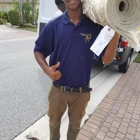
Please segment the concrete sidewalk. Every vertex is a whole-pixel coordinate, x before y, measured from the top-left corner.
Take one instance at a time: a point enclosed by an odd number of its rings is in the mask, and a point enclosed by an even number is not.
[[[140,140],[140,64],[138,63],[133,62],[130,67],[127,73],[123,75],[122,76],[115,85],[110,91],[90,117],[86,123],[82,128],[78,136],[77,140]]]

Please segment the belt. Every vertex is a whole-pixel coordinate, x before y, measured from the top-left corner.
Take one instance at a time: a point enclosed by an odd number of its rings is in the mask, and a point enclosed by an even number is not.
[[[53,84],[56,88],[61,89],[63,89],[63,91],[74,92],[81,92],[79,93],[89,92],[93,89],[88,87],[90,86],[88,85],[84,87],[81,87],[77,88],[66,86],[62,86],[54,82],[53,83]]]

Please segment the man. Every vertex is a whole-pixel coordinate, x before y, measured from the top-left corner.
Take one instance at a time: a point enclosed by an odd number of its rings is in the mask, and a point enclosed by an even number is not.
[[[76,138],[80,129],[80,125],[83,115],[84,117],[86,107],[90,98],[90,94],[91,88],[89,87],[90,77],[94,53],[90,49],[90,48],[98,35],[102,27],[99,25],[94,23],[82,13],[82,5],[81,0],[64,0],[66,7],[66,12],[62,15],[55,19],[54,19],[47,24],[37,40],[34,50],[34,53],[36,60],[44,72],[51,78],[52,82],[52,86],[48,97],[49,103],[49,108],[47,113],[49,117],[50,125],[50,140],[60,140],[60,133],[59,131],[61,122],[61,118],[68,106],[69,127],[67,134],[67,140],[76,140]],[[115,35],[108,45],[103,53],[98,57],[104,62],[108,64],[112,61],[116,52],[118,41],[119,36],[116,32]],[[48,65],[45,59],[49,56],[50,54],[50,60]]]
[[[66,7],[63,1],[61,0],[55,0],[55,3],[57,7],[59,10],[55,13],[55,17],[57,17],[61,15],[62,15],[62,14],[66,9]]]

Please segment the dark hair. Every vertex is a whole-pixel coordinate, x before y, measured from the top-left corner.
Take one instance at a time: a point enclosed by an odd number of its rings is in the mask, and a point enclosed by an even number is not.
[[[55,4],[58,5],[63,4],[61,3],[65,3],[61,0],[55,0]]]

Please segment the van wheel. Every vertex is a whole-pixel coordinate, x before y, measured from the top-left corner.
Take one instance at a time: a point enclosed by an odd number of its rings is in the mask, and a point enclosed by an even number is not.
[[[130,55],[127,59],[127,61],[120,65],[119,68],[119,72],[126,73],[130,65],[131,59]]]

